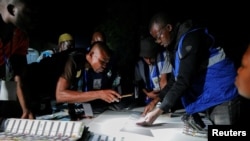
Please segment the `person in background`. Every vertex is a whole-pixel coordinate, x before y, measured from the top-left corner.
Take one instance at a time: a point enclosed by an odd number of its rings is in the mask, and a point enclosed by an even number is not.
[[[106,36],[103,32],[99,31],[95,31],[92,35],[91,44],[92,44],[97,41],[101,41],[106,43]]]
[[[75,44],[74,46],[74,40],[71,34],[67,33],[64,33],[60,35],[58,40],[58,44],[57,48],[55,48],[43,51],[37,59],[37,62],[41,62],[39,61],[46,57],[51,57],[52,55],[52,54],[60,52],[67,50],[71,48],[74,48]]]
[[[56,51],[54,52],[59,52],[67,50],[71,48],[74,48],[75,46],[74,40],[72,35],[68,33],[64,33],[60,35],[58,41],[58,51]]]
[[[28,65],[29,64],[37,61],[37,59],[39,56],[39,51],[33,48],[30,48],[29,46],[28,51],[28,52],[26,56],[27,60]]]
[[[139,87],[138,90],[140,102],[138,102],[143,104],[141,105],[146,105],[145,110],[151,111],[156,105],[160,100],[158,96],[160,90],[164,88],[167,84],[167,80],[168,74],[170,74],[172,70],[172,66],[169,61],[167,56],[167,52],[164,50],[160,50],[160,49],[151,37],[147,37],[140,40],[140,51],[139,55],[141,59],[138,61],[135,67],[135,81],[137,86]],[[143,94],[143,96],[140,95]]]
[[[149,23],[149,30],[151,35],[159,45],[165,47],[170,54],[170,59],[173,66],[173,71],[170,79],[165,87],[159,94],[159,96],[162,100],[161,105],[157,108],[150,112],[147,111],[143,113],[144,117],[136,123],[139,125],[152,125],[155,120],[164,112],[167,112],[176,102],[178,98],[182,97],[182,102],[186,112],[182,119],[186,125],[194,130],[204,131],[206,126],[199,115],[199,112],[203,112],[207,111],[208,115],[207,115],[213,124],[218,125],[222,124],[227,125],[234,124],[237,120],[237,109],[239,105],[237,104],[239,100],[237,90],[234,84],[234,80],[236,75],[236,70],[232,60],[226,57],[224,50],[217,43],[215,38],[208,32],[207,28],[197,25],[190,19],[185,20],[181,22],[174,19],[170,13],[163,13],[163,12],[154,15]]]
[[[32,119],[33,115],[28,114],[29,112],[23,100],[24,99],[23,94],[21,87],[22,81],[21,83],[20,77],[23,71],[23,70],[27,64],[26,56],[28,47],[29,45],[29,39],[26,33],[24,32],[20,29],[10,24],[6,24],[1,19],[0,24],[0,76],[1,86],[2,86],[4,85],[2,84],[14,86],[7,91],[11,93],[13,89],[17,91],[12,92],[17,96],[18,100],[0,100],[0,117],[7,118],[15,117],[16,118],[22,118],[31,117]],[[16,85],[11,85],[14,84]]]

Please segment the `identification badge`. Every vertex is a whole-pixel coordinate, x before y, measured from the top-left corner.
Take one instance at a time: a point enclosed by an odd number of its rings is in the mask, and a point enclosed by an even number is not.
[[[156,90],[160,90],[159,78],[157,77],[155,77],[151,80],[153,80],[154,88],[152,89]]]
[[[101,79],[94,79],[93,82],[93,88],[96,89],[101,89]]]

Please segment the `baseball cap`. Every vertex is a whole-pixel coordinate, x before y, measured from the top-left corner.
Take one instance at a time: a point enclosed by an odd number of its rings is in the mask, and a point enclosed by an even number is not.
[[[145,57],[152,58],[156,56],[158,50],[157,45],[152,38],[144,38],[146,39],[141,39],[140,44],[140,51],[139,56],[141,57]]]

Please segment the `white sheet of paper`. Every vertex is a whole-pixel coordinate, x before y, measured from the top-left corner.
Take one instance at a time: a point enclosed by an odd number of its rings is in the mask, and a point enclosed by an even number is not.
[[[90,104],[91,103],[83,103],[84,113],[85,111],[85,116],[92,117],[94,116],[92,108]]]

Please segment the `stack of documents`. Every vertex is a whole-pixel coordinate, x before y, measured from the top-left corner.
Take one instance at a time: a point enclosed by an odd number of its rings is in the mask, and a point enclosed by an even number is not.
[[[75,141],[81,138],[85,129],[84,123],[80,121],[69,121],[49,120],[35,120],[27,119],[9,118],[3,123],[4,128],[4,132],[0,132],[0,140],[26,140],[24,141],[31,140],[31,141],[38,140],[47,140],[45,141],[52,140],[66,140]]]

